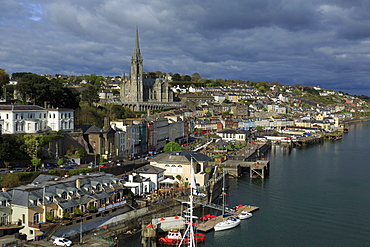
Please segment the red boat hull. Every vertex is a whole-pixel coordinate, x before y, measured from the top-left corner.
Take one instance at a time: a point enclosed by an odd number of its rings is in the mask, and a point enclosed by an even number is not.
[[[180,244],[181,240],[182,239],[174,239],[168,238],[164,236],[162,236],[158,238],[158,243],[162,245],[176,245]],[[194,235],[194,240],[196,243],[201,242],[203,242],[205,239],[205,235],[203,234],[197,233],[195,234]],[[184,238],[182,244],[188,244],[190,240],[189,238]]]

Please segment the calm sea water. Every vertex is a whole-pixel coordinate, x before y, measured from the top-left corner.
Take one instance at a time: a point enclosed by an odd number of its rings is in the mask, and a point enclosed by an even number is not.
[[[233,246],[286,246],[370,246],[370,123],[363,123],[349,126],[349,133],[344,135],[341,141],[326,141],[320,144],[304,148],[295,148],[288,152],[281,147],[274,146],[268,156],[271,162],[269,177],[264,179],[251,179],[247,176],[237,179],[230,180],[230,206],[241,204],[248,204],[260,207],[259,211],[254,212],[254,216],[247,220],[243,220],[237,228],[230,230],[218,232],[213,231],[206,234],[206,242],[201,246]],[[128,239],[122,240],[120,246],[141,246]]]

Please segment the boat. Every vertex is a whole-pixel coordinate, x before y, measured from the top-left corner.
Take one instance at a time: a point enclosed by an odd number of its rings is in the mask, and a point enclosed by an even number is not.
[[[175,231],[169,231],[168,234],[163,236],[163,235],[158,237],[158,243],[162,245],[174,245],[185,244],[189,244],[191,240],[191,236],[189,236],[186,234],[184,234],[177,230],[173,230]],[[198,233],[194,233],[193,236],[194,237],[193,241],[196,243],[203,242],[205,239],[205,235],[203,234]]]
[[[253,214],[245,210],[241,212],[237,217],[242,220],[245,219],[251,218],[253,215]]]
[[[235,217],[230,216],[226,216],[228,217],[224,219],[224,220],[218,223],[214,226],[214,230],[217,231],[227,230],[235,227],[239,225],[241,221],[241,220]]]
[[[223,204],[222,212],[223,216],[223,220],[215,225],[214,228],[215,231],[220,231],[230,229],[235,227],[239,225],[241,220],[228,214],[225,214],[225,199],[226,195],[225,190],[225,179],[224,177],[225,175],[223,170],[223,186],[222,190]]]

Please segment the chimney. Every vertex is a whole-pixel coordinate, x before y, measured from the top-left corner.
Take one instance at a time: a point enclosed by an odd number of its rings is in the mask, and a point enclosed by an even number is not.
[[[80,178],[77,178],[76,181],[76,188],[80,189],[79,188],[81,187],[81,183]]]
[[[7,189],[4,185],[4,187],[2,187],[2,191],[5,192],[7,191]]]

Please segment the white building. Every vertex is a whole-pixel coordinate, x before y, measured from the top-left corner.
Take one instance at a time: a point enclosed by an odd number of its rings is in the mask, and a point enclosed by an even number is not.
[[[150,179],[151,183],[150,184],[150,191],[155,190],[159,188],[159,183],[164,180],[164,175],[165,169],[149,165],[145,165],[145,166],[139,168],[135,170],[135,173],[141,176],[142,177]]]
[[[40,131],[47,131],[51,130],[55,131],[64,130],[74,130],[74,110],[70,109],[46,109],[39,106],[31,105],[0,105],[0,122],[2,134],[30,133],[36,133]]]
[[[73,130],[74,128],[74,109],[58,108],[56,109],[47,109],[48,115],[47,113],[48,117],[47,121],[49,127],[54,131],[65,130]]]

